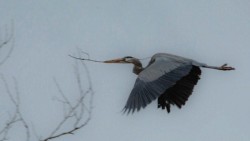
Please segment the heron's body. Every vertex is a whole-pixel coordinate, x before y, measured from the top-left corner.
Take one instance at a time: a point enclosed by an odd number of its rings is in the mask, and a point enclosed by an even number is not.
[[[215,69],[220,70],[233,70],[234,68],[223,65],[221,67],[209,66],[203,63],[198,62],[193,60],[170,54],[162,53],[158,53],[153,56],[147,66],[143,69],[141,62],[136,58],[130,57],[130,56],[113,60],[105,61],[105,63],[131,63],[134,65],[133,72],[138,75],[138,77],[130,94],[126,104],[123,111],[130,113],[145,107],[154,100],[158,99],[158,108],[166,109],[170,113],[170,105],[176,105],[179,109],[184,105],[193,91],[194,86],[195,86],[200,78],[201,72],[200,67]]]

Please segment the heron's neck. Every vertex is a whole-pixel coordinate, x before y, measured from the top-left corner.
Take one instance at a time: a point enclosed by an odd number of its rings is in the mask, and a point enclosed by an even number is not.
[[[138,60],[134,60],[133,65],[134,63],[133,74],[134,72],[137,76],[143,69],[141,62]]]

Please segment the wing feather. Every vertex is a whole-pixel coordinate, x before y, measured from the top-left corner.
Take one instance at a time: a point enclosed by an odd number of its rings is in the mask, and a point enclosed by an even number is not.
[[[158,108],[166,109],[168,113],[169,111],[170,113],[170,104],[175,105],[177,105],[178,108],[181,108],[185,104],[189,97],[192,93],[194,87],[197,83],[200,78],[201,72],[200,68],[196,66],[192,66],[192,68],[188,75],[185,76],[176,82],[176,84],[171,87],[164,92],[158,99]]]
[[[137,109],[138,112],[141,108],[145,108],[149,103],[156,99],[162,94],[169,88],[173,86],[179,80],[184,76],[186,76],[190,71],[192,67],[192,61],[183,59],[184,60],[176,60],[172,58],[157,58],[152,57],[153,61],[151,60],[149,65],[141,72],[136,80],[134,87],[132,90],[130,95],[124,108],[124,112],[128,112],[129,113],[132,109],[132,113],[133,112]],[[178,103],[178,108],[181,104],[183,103]],[[168,109],[168,106],[165,107]]]
[[[186,101],[192,92],[194,85],[197,83],[200,70],[196,68],[205,64],[198,62],[193,60],[170,54],[162,53],[158,53],[153,56],[150,61],[148,65],[139,75],[130,94],[126,104],[124,108],[124,112],[128,112],[128,113],[132,110],[133,113],[137,109],[138,112],[142,108],[144,108],[150,103],[158,97],[158,107],[166,108],[169,113],[170,111],[170,104],[177,105],[180,109],[182,105],[184,105]],[[191,69],[196,66],[195,73],[190,73]],[[185,89],[175,90],[179,88],[183,88]],[[181,79],[184,77],[186,79]],[[166,90],[170,89],[170,91]],[[171,93],[170,95],[167,93]],[[179,84],[176,86],[174,85]]]

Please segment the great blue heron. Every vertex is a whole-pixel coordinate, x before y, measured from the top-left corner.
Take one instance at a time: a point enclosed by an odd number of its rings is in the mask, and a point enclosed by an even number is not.
[[[213,69],[226,71],[235,69],[225,64],[219,67],[215,66],[210,66],[203,63],[198,62],[194,60],[170,54],[164,53],[156,53],[151,59],[148,65],[143,69],[141,62],[136,58],[129,56],[122,58],[104,61],[104,63],[130,63],[134,65],[133,71],[138,77],[131,92],[124,108],[124,112],[130,113],[131,112],[138,111],[142,108],[144,108],[154,100],[158,98],[158,108],[166,109],[169,114],[170,111],[170,105],[176,105],[179,109],[185,104],[189,97],[192,93],[194,87],[197,83],[200,78],[201,72],[200,67]]]

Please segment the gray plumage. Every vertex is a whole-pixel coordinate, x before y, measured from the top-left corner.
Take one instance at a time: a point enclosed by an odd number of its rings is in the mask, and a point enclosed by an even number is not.
[[[124,112],[130,113],[131,112],[138,111],[142,108],[144,108],[154,100],[158,98],[158,108],[166,109],[170,113],[170,105],[177,105],[177,107],[181,108],[181,106],[185,104],[189,97],[192,93],[194,87],[197,83],[200,78],[201,72],[200,67],[221,70],[234,70],[234,68],[230,67],[225,64],[219,67],[209,66],[203,63],[198,62],[194,60],[170,54],[164,53],[156,53],[151,59],[148,65],[143,69],[141,62],[136,58],[129,56],[122,58],[112,60],[104,61],[104,63],[130,63],[134,64],[133,72],[138,75],[138,77],[131,92],[124,108]]]
[[[133,113],[136,109],[138,111],[142,108],[144,108],[150,103],[164,93],[164,91],[172,86],[179,80],[184,76],[186,76],[190,71],[193,65],[198,66],[204,66],[205,64],[194,61],[193,60],[169,54],[162,53],[158,53],[153,56],[150,61],[148,66],[142,71],[140,72],[133,88],[125,106],[124,109],[125,113],[127,111],[128,113],[132,111]]]

